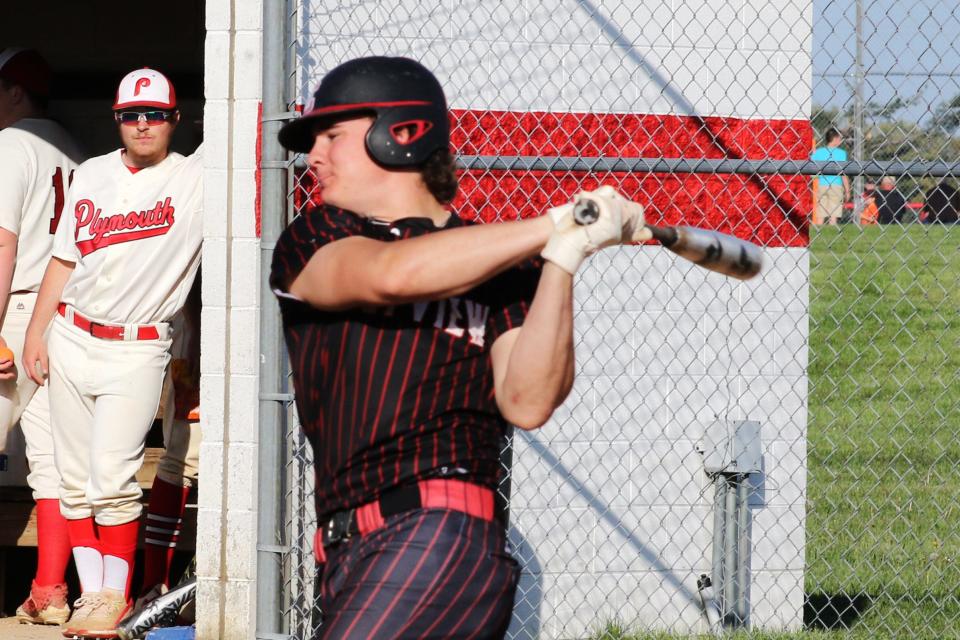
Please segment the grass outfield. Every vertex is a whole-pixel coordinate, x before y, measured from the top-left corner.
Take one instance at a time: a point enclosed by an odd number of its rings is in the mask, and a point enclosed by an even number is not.
[[[807,631],[795,634],[739,633],[724,637],[775,640],[791,638],[960,638],[960,229],[911,225],[907,227],[847,227],[814,229],[811,241],[808,491],[806,565]],[[635,635],[613,624],[595,638],[669,638],[663,634]]]
[[[819,604],[834,598],[838,608],[846,605],[845,623],[869,637],[958,637],[960,629],[960,387],[960,229],[914,225],[906,227],[820,228],[811,239],[809,453],[806,589]]]

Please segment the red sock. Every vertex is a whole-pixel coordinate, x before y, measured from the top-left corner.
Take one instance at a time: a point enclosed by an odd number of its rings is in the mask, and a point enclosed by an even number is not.
[[[38,499],[36,503],[38,564],[35,581],[38,586],[47,586],[65,583],[66,568],[71,556],[71,546],[68,530],[67,521],[60,513],[59,499]]]
[[[83,593],[99,592],[102,588],[103,570],[103,559],[101,553],[101,544],[97,536],[96,526],[93,517],[88,517],[81,519],[67,521],[67,528],[77,571]]]
[[[97,525],[97,532],[99,536],[101,545],[101,551],[104,557],[104,588],[118,588],[114,581],[116,564],[112,558],[127,563],[123,569],[127,572],[122,577],[123,588],[125,597],[129,600],[130,594],[130,584],[133,572],[134,559],[139,529],[139,519],[119,525]]]
[[[67,528],[71,547],[88,547],[101,552],[101,545],[97,534],[93,517],[89,517],[77,520],[66,520]]]
[[[144,554],[145,565],[143,583],[143,592],[158,584],[169,585],[169,576],[170,566],[179,536],[189,488],[172,484],[155,477],[151,491],[145,525]]]

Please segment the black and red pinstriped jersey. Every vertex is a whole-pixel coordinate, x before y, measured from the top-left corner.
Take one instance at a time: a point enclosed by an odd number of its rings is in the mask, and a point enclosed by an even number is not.
[[[288,295],[289,287],[313,255],[324,244],[356,234],[387,242],[438,231],[429,218],[409,218],[387,223],[369,219],[331,207],[320,207],[298,217],[281,235],[274,252],[270,282],[280,301],[285,338],[292,366],[296,403],[302,427],[312,445],[315,461],[318,517],[372,501],[388,488],[440,474],[451,474],[496,489],[501,473],[499,455],[507,425],[496,407],[489,349],[498,336],[522,324],[540,276],[542,263],[532,259],[457,297],[433,301],[334,312],[318,310]],[[453,214],[444,228],[470,225]]]

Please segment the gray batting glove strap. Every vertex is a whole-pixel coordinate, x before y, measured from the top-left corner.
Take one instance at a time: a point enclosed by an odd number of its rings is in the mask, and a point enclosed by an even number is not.
[[[581,192],[571,203],[548,210],[548,214],[554,222],[555,228],[541,254],[543,258],[555,264],[568,273],[575,274],[584,259],[604,247],[620,243],[623,235],[623,226],[620,200],[591,192]],[[600,214],[594,223],[583,225],[577,224],[573,217],[574,202],[584,199],[591,200],[597,207]]]

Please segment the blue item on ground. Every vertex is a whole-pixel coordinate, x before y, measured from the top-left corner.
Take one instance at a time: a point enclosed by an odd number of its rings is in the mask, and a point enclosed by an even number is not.
[[[151,631],[146,635],[146,640],[195,640],[195,626],[183,626],[181,627],[176,627],[162,628]]]

